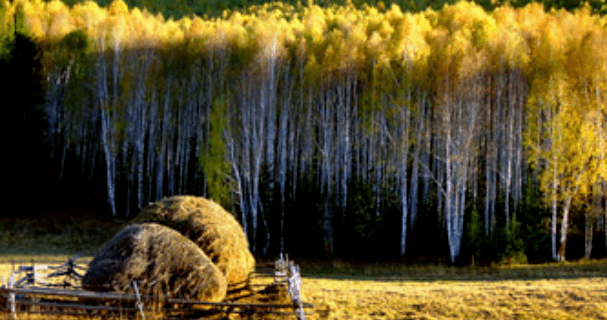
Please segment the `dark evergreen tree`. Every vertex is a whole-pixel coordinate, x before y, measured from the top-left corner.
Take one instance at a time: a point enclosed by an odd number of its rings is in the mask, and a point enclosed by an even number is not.
[[[44,114],[40,106],[44,100],[39,46],[33,39],[19,32],[15,32],[13,36],[8,37],[4,45],[5,56],[0,60],[0,93],[6,121],[4,128],[6,137],[10,137],[4,147],[4,158],[8,162],[7,171],[9,190],[9,199],[18,203],[34,197],[38,198],[47,195],[48,185],[51,175],[48,169],[50,160],[45,138],[45,123]],[[26,212],[4,212],[3,215],[28,214],[36,214],[39,208],[32,208]],[[29,206],[39,204],[44,201],[34,201],[28,200]]]

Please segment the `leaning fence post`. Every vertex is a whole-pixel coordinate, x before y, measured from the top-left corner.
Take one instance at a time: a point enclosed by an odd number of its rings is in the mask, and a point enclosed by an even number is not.
[[[306,317],[304,309],[302,300],[300,296],[301,281],[301,277],[299,267],[293,264],[289,266],[290,275],[288,279],[288,291],[291,298],[294,304],[298,305],[298,310],[297,308],[296,315],[299,320],[306,320]]]
[[[145,319],[145,315],[143,309],[143,304],[141,300],[141,297],[136,283],[133,279],[132,284],[136,295],[137,301],[137,303],[140,313],[142,319]]]

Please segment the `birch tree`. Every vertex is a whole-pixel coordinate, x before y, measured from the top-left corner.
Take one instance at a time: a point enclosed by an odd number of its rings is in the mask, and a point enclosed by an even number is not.
[[[107,85],[109,76],[106,58],[102,53],[98,56],[97,69],[98,71],[95,80],[96,103],[99,110],[101,121],[101,140],[105,157],[106,169],[107,190],[108,202],[112,215],[116,218],[115,190],[116,174],[117,140],[115,126],[116,110],[115,102],[112,109],[111,106],[109,90]],[[114,49],[114,64],[117,64],[118,49],[117,44]],[[105,48],[105,44],[103,41],[100,45],[103,53]],[[116,74],[113,78],[117,78]],[[116,73],[116,66],[114,70]]]

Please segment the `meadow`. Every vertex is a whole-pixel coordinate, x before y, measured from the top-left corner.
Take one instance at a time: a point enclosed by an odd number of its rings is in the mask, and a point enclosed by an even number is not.
[[[460,268],[440,266],[403,266],[392,264],[369,264],[357,267],[359,271],[330,276],[309,276],[304,278],[303,293],[316,307],[319,314],[313,319],[607,319],[607,260],[559,264],[506,266],[489,268]],[[343,265],[338,265],[335,270],[343,269]]]

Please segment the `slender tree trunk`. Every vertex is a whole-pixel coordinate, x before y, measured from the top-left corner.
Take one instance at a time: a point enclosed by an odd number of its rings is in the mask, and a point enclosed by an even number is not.
[[[286,88],[282,92],[280,113],[279,120],[278,151],[278,179],[280,186],[280,252],[285,252],[284,230],[285,218],[286,184],[287,179],[288,153],[287,149],[288,139],[290,139],[289,130],[289,123],[291,103],[291,96],[293,88],[293,82],[290,77],[290,73],[287,71],[284,76],[284,85]],[[292,143],[290,149],[293,148]],[[291,130],[295,130],[293,127]]]
[[[109,91],[107,86],[108,72],[104,54],[99,54],[98,71],[96,80],[97,102],[99,109],[101,120],[101,139],[105,158],[106,166],[107,191],[108,203],[113,216],[116,217],[115,192],[115,163],[116,159],[115,150],[115,140],[113,124],[111,118],[111,113],[107,110],[109,105]]]
[[[511,195],[512,169],[513,147],[514,138],[513,127],[514,117],[511,113],[515,110],[508,110],[507,123],[507,133],[506,137],[507,141],[506,154],[505,173],[504,178],[504,207],[506,222],[506,232],[509,233],[511,232],[510,221],[511,223],[510,201]],[[509,108],[513,107],[509,104]]]
[[[459,137],[453,137],[453,129],[457,130],[457,126],[455,114],[457,114],[456,106],[449,93],[450,87],[450,83],[447,75],[442,102],[443,105],[439,111],[441,114],[441,130],[443,130],[444,166],[444,183],[445,187],[442,191],[444,192],[443,203],[444,217],[446,224],[446,228],[450,259],[453,264],[459,255],[460,242],[457,233],[457,219],[459,206],[457,202],[457,187],[456,156],[459,151],[454,148],[458,143],[454,140]],[[439,179],[439,188],[442,183]]]
[[[164,181],[165,173],[167,168],[166,164],[170,163],[169,153],[170,145],[169,141],[170,139],[170,130],[172,130],[171,121],[172,116],[171,107],[171,93],[173,89],[172,86],[172,77],[169,73],[166,80],[165,89],[166,90],[162,107],[163,118],[160,127],[160,143],[159,141],[160,148],[156,157],[156,177],[155,182],[156,186],[155,195],[155,199],[161,199],[164,195]]]
[[[358,101],[357,88],[358,74],[352,69],[347,70],[346,82],[345,103],[345,109],[342,116],[343,116],[344,125],[341,137],[343,153],[342,154],[342,169],[341,184],[342,194],[341,199],[342,223],[341,227],[344,228],[346,223],[347,215],[347,206],[349,193],[348,186],[348,182],[351,177],[353,162],[353,141],[355,137],[353,130],[355,126],[357,107],[356,101]]]
[[[134,149],[136,161],[137,173],[137,208],[139,209],[143,208],[144,202],[143,194],[144,164],[144,142],[146,135],[146,122],[151,121],[149,117],[145,102],[147,78],[149,71],[149,64],[151,60],[151,52],[148,52],[145,57],[140,73],[138,75],[138,79],[134,102],[133,105],[134,120],[132,125],[134,126]]]
[[[557,229],[558,207],[558,176],[557,174],[558,162],[556,153],[553,153],[551,161],[549,165],[552,170],[552,200],[551,207],[552,211],[551,220],[551,248],[553,261],[559,261],[559,255],[557,251]],[[553,139],[553,144],[556,137],[556,130],[554,122],[553,122],[550,133]]]
[[[496,196],[495,185],[496,176],[495,164],[497,160],[496,151],[496,143],[495,138],[496,134],[494,125],[496,121],[497,114],[497,110],[494,110],[497,104],[494,105],[488,104],[486,112],[487,117],[486,120],[485,151],[486,149],[485,158],[485,182],[486,188],[485,195],[484,218],[485,236],[490,236],[493,232],[493,220],[495,209],[495,200]]]
[[[277,115],[277,72],[278,66],[276,53],[276,40],[275,37],[271,44],[272,48],[272,53],[268,60],[266,85],[267,91],[265,97],[265,101],[261,102],[265,104],[266,111],[265,120],[266,131],[265,138],[266,139],[265,146],[266,155],[265,160],[265,164],[267,172],[267,184],[268,192],[266,193],[267,203],[272,205],[274,202],[275,183],[276,177],[275,167],[276,157],[275,153],[277,133],[276,131]],[[266,238],[265,244],[262,250],[264,256],[267,255],[270,244],[270,231],[267,225],[267,221],[265,218],[265,211],[261,210]]]
[[[551,221],[551,247],[552,257],[554,261],[558,261],[558,257],[556,248],[557,226],[557,216],[558,212],[557,203],[557,191],[558,183],[556,177],[556,169],[554,169],[554,173],[552,187],[552,202],[551,206],[552,210]],[[553,162],[557,160],[553,158]],[[555,166],[555,163],[551,164]]]
[[[275,151],[276,129],[277,116],[276,105],[276,67],[276,57],[272,56],[268,62],[268,77],[266,85],[262,91],[265,95],[261,99],[263,113],[266,109],[266,114],[262,116],[266,120],[261,124],[265,123],[265,128],[261,127],[260,137],[263,137],[265,129],[265,149],[266,153],[265,162],[268,174],[268,203],[272,204],[274,202],[273,195],[275,188]],[[262,249],[262,254],[266,257],[270,244],[270,231],[268,227],[267,221],[259,193],[258,193],[258,201],[266,238],[265,243]],[[275,47],[275,39],[273,44]]]
[[[411,171],[411,178],[409,192],[409,199],[408,203],[410,210],[410,226],[413,230],[416,219],[417,219],[418,205],[419,175],[421,151],[425,120],[424,122],[425,114],[425,95],[418,89],[417,94],[418,98],[416,120],[417,125],[415,139],[413,142],[413,161]]]
[[[528,94],[528,91],[526,87],[525,82],[520,72],[516,72],[514,78],[516,94],[514,98],[516,99],[515,106],[516,117],[515,126],[515,148],[513,196],[513,218],[516,219],[516,216],[518,205],[523,196],[523,185],[525,166],[525,160],[523,154],[523,149],[524,145],[523,140],[523,134],[525,125],[524,121],[525,113],[525,98]]]
[[[126,138],[122,142],[122,166],[118,172],[124,172],[124,181],[119,185],[125,186],[126,188],[124,193],[126,193],[125,202],[125,217],[129,217],[130,213],[130,204],[132,187],[133,173],[135,168],[131,160],[131,165],[129,168],[129,160],[128,156],[130,151],[128,147],[129,141],[128,137],[132,135],[133,128],[128,125],[127,130]],[[128,107],[126,107],[126,111],[124,113],[127,121],[133,117],[129,114],[131,113]]]
[[[563,209],[563,214],[560,233],[561,233],[559,243],[559,248],[558,252],[557,261],[565,261],[566,259],[565,253],[566,251],[567,238],[568,234],[569,218],[569,213],[571,206],[573,196],[569,196],[565,201]]]
[[[250,233],[250,243],[251,249],[255,254],[257,245],[256,241],[257,229],[257,209],[256,204],[253,198],[253,177],[255,174],[253,170],[255,161],[255,152],[260,153],[261,151],[258,146],[256,129],[254,126],[256,119],[254,119],[258,102],[253,99],[253,91],[251,87],[250,75],[243,73],[241,77],[241,81],[242,91],[240,92],[241,100],[240,107],[241,111],[242,135],[243,142],[242,149],[243,183],[242,192],[246,205],[243,212],[243,223],[248,223],[249,219],[251,224]]]
[[[449,116],[445,115],[443,124],[446,125],[445,130],[446,134],[445,139],[445,185],[446,183],[444,202],[444,215],[446,222],[446,227],[448,239],[450,256],[451,262],[454,262],[458,255],[458,246],[454,231],[455,227],[453,224],[455,213],[453,209],[458,207],[452,201],[456,198],[453,196],[454,190],[452,174],[453,169],[452,166],[453,159],[451,149],[452,140],[451,135],[451,120]],[[449,111],[443,111],[447,114]]]
[[[147,122],[148,140],[146,164],[146,172],[145,174],[147,185],[146,203],[149,202],[157,200],[152,193],[153,189],[155,168],[155,158],[157,151],[158,127],[160,127],[160,121],[158,113],[159,111],[159,103],[156,90],[151,90],[149,122]],[[155,83],[152,88],[156,87]]]
[[[378,129],[375,137],[373,137],[374,141],[374,149],[376,150],[374,154],[374,160],[371,165],[375,167],[375,180],[373,184],[375,199],[375,216],[379,217],[383,209],[382,207],[381,196],[384,172],[385,161],[381,161],[385,158],[384,151],[386,148],[385,143],[387,139],[387,127],[385,111],[382,108],[380,103],[377,117],[378,125]]]
[[[324,242],[324,247],[325,255],[329,257],[333,256],[334,252],[333,223],[333,208],[331,200],[333,188],[332,177],[332,156],[334,152],[334,148],[333,143],[334,139],[333,134],[334,128],[331,98],[328,91],[321,92],[320,111],[320,115],[322,138],[321,164],[319,169],[321,193],[323,198],[323,220]]]
[[[400,108],[401,117],[400,121],[401,125],[399,138],[400,144],[398,148],[400,152],[400,157],[398,165],[398,169],[400,189],[399,195],[401,200],[401,228],[400,255],[404,257],[406,250],[407,228],[409,207],[407,189],[408,151],[409,143],[408,138],[410,115],[410,111],[407,106],[403,105]]]
[[[596,220],[593,215],[586,214],[585,217],[585,259],[590,259],[591,257],[592,250],[593,246],[593,241],[594,225]]]

